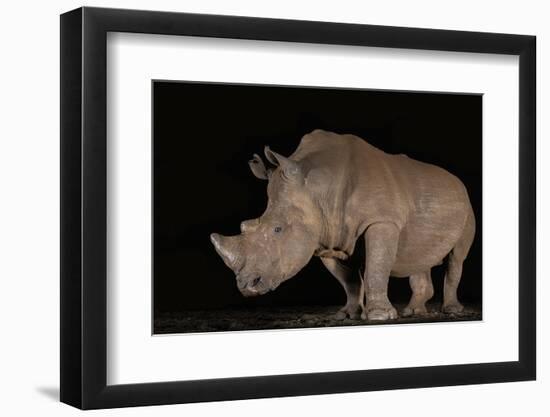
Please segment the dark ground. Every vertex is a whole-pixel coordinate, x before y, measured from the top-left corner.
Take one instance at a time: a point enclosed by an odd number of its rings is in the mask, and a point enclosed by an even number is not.
[[[276,329],[303,328],[388,324],[398,324],[440,322],[473,321],[482,319],[481,307],[474,305],[466,305],[463,314],[444,314],[440,312],[440,303],[428,304],[428,314],[417,317],[400,318],[393,320],[382,321],[352,320],[335,320],[333,317],[340,307],[329,307],[325,306],[270,308],[240,309],[210,310],[199,310],[175,313],[163,313],[155,314],[154,327],[154,334],[162,334],[227,331]],[[399,312],[407,305],[394,305]]]

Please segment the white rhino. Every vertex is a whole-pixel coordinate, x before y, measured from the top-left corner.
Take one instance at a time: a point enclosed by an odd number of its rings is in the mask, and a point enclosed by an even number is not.
[[[444,289],[442,311],[456,314],[464,309],[457,298],[457,288],[461,278],[463,262],[467,255],[475,235],[475,219],[467,191],[459,179],[442,168],[401,155],[390,155],[376,148],[357,136],[316,130],[304,136],[295,152],[289,157],[284,157],[266,147],[265,156],[275,168],[267,169],[258,154],[249,162],[252,172],[259,178],[268,180],[268,206],[261,217],[241,223],[241,235],[228,237],[212,233],[211,241],[227,266],[234,271],[239,289],[245,297],[264,294],[297,274],[313,256],[318,256],[326,267],[342,285],[347,295],[347,304],[337,313],[337,318],[367,318],[371,320],[397,319],[397,312],[388,299],[388,276],[409,277],[412,296],[402,315],[426,313],[425,303],[434,295],[430,272],[432,267],[448,260]],[[353,272],[342,263],[353,253],[358,238],[365,239],[365,264],[363,277]]]

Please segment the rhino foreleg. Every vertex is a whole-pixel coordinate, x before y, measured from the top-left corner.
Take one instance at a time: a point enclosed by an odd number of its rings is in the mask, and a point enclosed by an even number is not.
[[[408,305],[401,314],[406,317],[408,316],[426,314],[427,310],[425,304],[429,300],[431,299],[434,293],[434,290],[431,277],[431,270],[426,271],[428,272],[411,275],[409,281],[412,291],[412,295]]]
[[[387,295],[389,277],[396,258],[399,238],[399,231],[396,225],[392,223],[385,223],[381,222],[370,225],[365,232],[365,247],[366,251],[365,262],[364,284],[366,295],[366,307],[363,317],[372,320],[382,320],[395,319],[398,317],[397,312],[390,302]]]
[[[351,269],[344,265],[335,258],[321,257],[323,264],[340,283],[343,287],[346,293],[347,297],[346,305],[337,312],[335,318],[338,320],[342,320],[348,317],[352,319],[359,319],[363,310],[363,306],[361,292],[361,285],[362,285],[360,277],[355,274],[353,274]]]

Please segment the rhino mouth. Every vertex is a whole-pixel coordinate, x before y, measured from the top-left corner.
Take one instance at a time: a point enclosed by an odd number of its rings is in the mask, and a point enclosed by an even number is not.
[[[269,285],[266,281],[262,276],[258,276],[245,280],[238,276],[237,279],[237,283],[239,291],[246,297],[251,297],[265,294],[270,291],[271,291],[275,288]]]

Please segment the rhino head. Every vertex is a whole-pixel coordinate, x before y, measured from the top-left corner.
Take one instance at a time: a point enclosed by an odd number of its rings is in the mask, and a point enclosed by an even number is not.
[[[240,226],[241,234],[234,236],[223,236],[215,233],[211,234],[210,238],[217,252],[229,268],[235,273],[238,288],[244,296],[262,295],[277,288],[280,284],[294,276],[308,263],[318,246],[321,230],[320,211],[306,188],[304,173],[298,162],[278,154],[265,147],[265,157],[276,167],[268,170],[259,156],[255,154],[249,165],[254,175],[261,179],[268,180],[268,202],[266,210],[259,218],[243,221]]]

